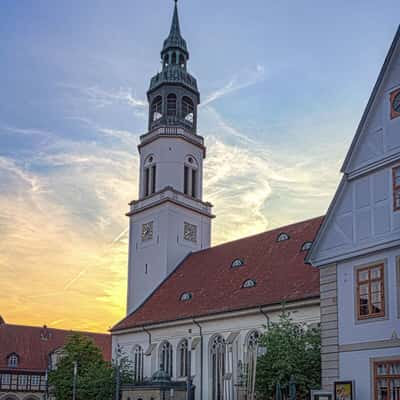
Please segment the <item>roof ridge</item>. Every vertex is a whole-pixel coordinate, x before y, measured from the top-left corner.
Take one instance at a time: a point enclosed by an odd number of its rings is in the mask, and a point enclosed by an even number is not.
[[[208,248],[199,250],[193,252],[193,255],[213,249],[226,245],[232,244],[236,242],[248,239],[255,238],[255,237],[263,235],[277,231],[281,231],[283,232],[285,228],[288,228],[307,223],[315,220],[322,219],[326,216],[324,215],[320,215],[320,216],[307,219],[283,226],[282,226],[261,232],[247,236],[241,238],[235,239],[212,246]]]
[[[39,326],[25,325],[9,323],[5,323],[5,324],[0,325],[0,327],[4,326],[5,327],[10,327],[26,329],[27,328],[38,330],[49,329],[47,330],[63,332],[80,333],[85,334],[105,336],[109,336],[109,333],[93,332],[81,330],[68,329],[54,328],[47,326]]]

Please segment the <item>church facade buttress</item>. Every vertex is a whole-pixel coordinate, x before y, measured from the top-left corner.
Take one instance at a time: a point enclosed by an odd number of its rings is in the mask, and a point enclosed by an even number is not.
[[[148,132],[141,136],[138,148],[140,156],[139,187],[139,199],[131,203],[128,215],[130,219],[127,312],[135,311],[143,302],[178,265],[191,252],[210,247],[211,238],[212,204],[203,201],[203,163],[206,153],[203,136],[197,135],[197,108],[201,101],[196,79],[187,72],[189,54],[186,43],[181,34],[176,1],[170,33],[164,44],[161,52],[162,70],[152,78],[147,95],[149,106]]]

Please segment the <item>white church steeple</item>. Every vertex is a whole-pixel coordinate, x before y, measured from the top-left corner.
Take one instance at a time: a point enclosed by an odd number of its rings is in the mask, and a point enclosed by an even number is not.
[[[187,62],[189,58],[186,42],[181,35],[176,1],[170,34],[164,43],[161,55],[163,65],[162,71],[152,78],[147,95],[149,103],[149,131],[141,137],[139,146],[140,160],[139,201],[132,201],[129,214],[130,224],[127,313],[136,309],[190,252],[210,247],[211,233],[212,205],[202,201],[203,160],[206,152],[203,137],[197,135],[197,109],[200,99],[196,79],[187,72]]]

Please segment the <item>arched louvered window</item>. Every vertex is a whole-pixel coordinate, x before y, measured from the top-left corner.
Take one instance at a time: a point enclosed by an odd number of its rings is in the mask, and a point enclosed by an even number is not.
[[[134,353],[134,374],[135,382],[142,382],[143,380],[144,359],[144,354],[143,349],[142,347],[138,345],[139,346],[135,346]]]
[[[210,344],[210,355],[211,377],[211,400],[224,400],[224,386],[225,364],[226,345],[225,341],[222,336],[216,335],[211,339]]]
[[[178,358],[179,356],[178,363],[178,372],[180,377],[184,377],[188,376],[188,370],[189,370],[188,366],[189,360],[188,346],[188,342],[186,339],[182,340],[178,346]]]
[[[151,114],[152,118],[151,118],[153,122],[156,121],[162,117],[162,98],[161,96],[157,96],[153,101],[152,103],[151,110]]]
[[[190,122],[188,123],[193,124],[194,120],[194,104],[192,100],[189,97],[185,96],[182,100],[182,115],[185,121]]]
[[[177,56],[175,52],[173,52],[172,55],[172,63],[173,65],[177,64]]]
[[[182,68],[186,67],[185,66],[185,59],[183,55],[181,54],[179,58],[179,63]]]
[[[177,111],[177,98],[175,94],[169,94],[167,97],[167,116],[174,116],[175,118]]]
[[[173,371],[173,351],[172,346],[169,342],[165,341],[160,345],[159,358],[159,368],[165,372],[170,376],[172,377]]]
[[[164,55],[164,65],[166,68],[169,64],[169,55],[168,53]]]

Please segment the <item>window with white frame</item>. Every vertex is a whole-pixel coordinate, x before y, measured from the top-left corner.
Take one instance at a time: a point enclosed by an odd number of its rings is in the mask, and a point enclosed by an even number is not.
[[[159,368],[165,372],[170,376],[172,377],[173,375],[173,351],[172,346],[167,340],[160,345],[159,358]]]
[[[18,387],[23,389],[26,385],[27,387],[28,380],[28,376],[26,375],[18,375],[18,380],[17,378],[18,383]]]
[[[41,381],[41,376],[36,375],[32,375],[31,378],[31,385],[34,386],[39,386]]]
[[[143,380],[144,359],[144,354],[143,349],[141,346],[137,345],[134,350],[134,372],[135,382],[142,382]]]
[[[180,377],[187,377],[189,368],[188,367],[189,358],[188,345],[188,341],[184,338],[180,343],[178,347],[178,358],[179,356],[178,363],[179,361],[178,372]]]
[[[11,383],[11,375],[9,374],[1,374],[1,378],[0,382],[2,386],[9,386]]]
[[[19,359],[17,354],[11,354],[8,358],[8,367],[13,368],[19,367],[18,366]]]

